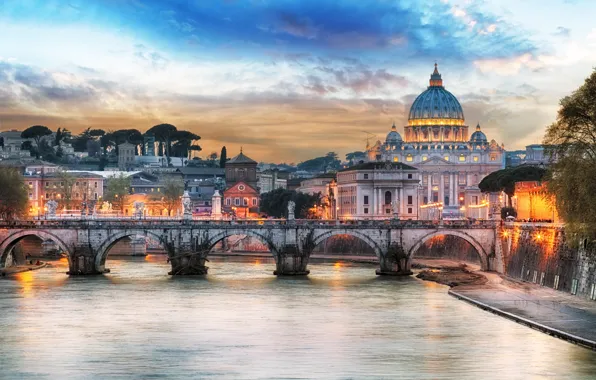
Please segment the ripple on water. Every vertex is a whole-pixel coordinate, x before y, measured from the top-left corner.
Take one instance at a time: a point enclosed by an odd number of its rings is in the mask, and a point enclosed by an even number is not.
[[[397,378],[520,379],[547,377],[573,379],[590,378],[596,371],[596,354],[488,313],[448,296],[444,286],[420,281],[412,277],[398,279],[376,276],[371,265],[310,264],[311,275],[305,278],[277,278],[271,275],[275,264],[267,259],[237,261],[213,259],[210,263],[210,275],[203,277],[172,277],[167,275],[170,266],[159,256],[148,259],[120,259],[107,261],[112,272],[103,276],[67,277],[65,263],[0,280],[0,378],[95,379],[116,378],[326,378]]]

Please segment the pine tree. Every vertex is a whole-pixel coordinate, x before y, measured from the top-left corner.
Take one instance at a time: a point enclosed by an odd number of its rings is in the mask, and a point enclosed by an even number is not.
[[[227,160],[227,150],[225,146],[223,146],[221,150],[220,157],[220,165],[219,163],[220,168],[224,168]]]

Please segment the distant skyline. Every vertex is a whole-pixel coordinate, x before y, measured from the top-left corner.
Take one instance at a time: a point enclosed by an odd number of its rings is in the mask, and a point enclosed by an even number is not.
[[[236,155],[242,145],[246,154],[256,160],[270,162],[297,162],[335,150],[342,158],[345,153],[364,149],[368,131],[383,141],[394,120],[401,134],[413,99],[426,88],[436,60],[446,88],[460,100],[468,126],[474,127],[479,121],[487,136],[511,150],[541,142],[545,127],[555,120],[559,99],[577,88],[592,71],[596,61],[596,29],[591,18],[596,12],[596,2],[576,0],[477,1],[469,0],[396,0],[392,1],[324,0],[193,0],[72,0],[68,1],[4,0],[0,5],[0,129],[22,129],[40,123],[54,130],[65,127],[76,133],[87,127],[109,130],[135,128],[143,131],[163,121],[201,135],[202,156],[226,146],[230,157]]]

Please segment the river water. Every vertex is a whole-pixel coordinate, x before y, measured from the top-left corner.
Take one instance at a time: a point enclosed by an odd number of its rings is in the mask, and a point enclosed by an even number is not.
[[[310,264],[311,275],[306,278],[277,278],[271,275],[275,265],[269,260],[234,261],[219,259],[210,261],[210,274],[205,277],[171,277],[163,256],[150,256],[144,259],[109,259],[110,274],[90,277],[68,277],[66,262],[55,263],[53,267],[0,279],[0,379],[213,378],[240,379],[367,379],[525,379],[549,377],[559,379],[587,379],[596,377],[596,353],[549,336],[483,311],[448,295],[447,287],[409,277],[404,279],[376,277],[373,265]]]

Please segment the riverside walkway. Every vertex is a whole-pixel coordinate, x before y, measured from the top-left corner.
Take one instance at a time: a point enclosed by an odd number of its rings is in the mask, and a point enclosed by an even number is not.
[[[486,310],[562,339],[596,350],[596,302],[580,298],[572,295],[534,284],[527,283],[502,277],[497,274],[482,272],[489,280],[487,284],[476,286],[460,286],[452,288],[449,293],[457,298],[464,300]]]

